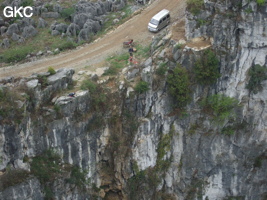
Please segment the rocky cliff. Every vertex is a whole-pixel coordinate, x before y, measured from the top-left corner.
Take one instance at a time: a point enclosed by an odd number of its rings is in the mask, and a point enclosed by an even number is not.
[[[19,80],[9,79],[3,80],[0,92],[0,105],[1,171],[1,199],[169,199],[195,199],[224,200],[228,199],[263,200],[267,198],[267,178],[266,125],[266,53],[266,5],[251,1],[218,1],[203,1],[196,5],[189,3],[186,16],[186,41],[173,39],[174,32],[163,32],[152,41],[148,59],[139,65],[129,65],[116,76],[97,81],[95,77],[82,87],[84,91],[77,91],[76,97],[67,97],[68,92],[78,89],[73,88],[73,70],[60,70],[56,74],[46,73]]]

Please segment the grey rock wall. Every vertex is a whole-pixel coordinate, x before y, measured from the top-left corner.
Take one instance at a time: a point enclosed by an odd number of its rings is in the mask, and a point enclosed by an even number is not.
[[[187,108],[187,116],[177,119],[177,117],[168,117],[171,102],[168,96],[164,91],[165,85],[159,91],[148,91],[144,97],[136,99],[135,114],[144,118],[139,128],[133,147],[133,159],[136,160],[140,169],[147,169],[156,165],[158,141],[159,142],[159,133],[168,134],[172,123],[177,134],[173,136],[169,153],[165,154],[167,159],[170,153],[173,157],[172,165],[168,170],[158,190],[162,189],[175,196],[175,199],[239,199],[266,199],[266,187],[267,181],[262,177],[266,177],[266,125],[265,120],[267,115],[265,103],[266,99],[266,81],[262,82],[264,90],[256,94],[249,93],[246,87],[249,79],[248,70],[255,64],[266,65],[266,53],[265,14],[266,6],[259,6],[254,2],[241,1],[237,2],[233,1],[206,1],[202,10],[197,16],[187,12],[186,25],[186,35],[188,40],[198,37],[205,37],[212,38],[212,47],[215,51],[220,61],[220,69],[221,77],[214,86],[208,87],[197,85],[193,88],[193,102]],[[235,134],[230,136],[221,134],[218,127],[208,116],[204,114],[195,102],[207,93],[211,94],[218,93],[237,98],[242,106],[236,112],[240,125]],[[192,50],[190,55],[178,49],[174,49],[175,60],[188,69],[192,69],[194,61],[199,56],[199,52]],[[148,81],[153,88],[153,82],[146,68],[155,69],[154,65],[145,67],[141,75],[142,79]],[[154,199],[150,194],[144,193],[144,199]],[[194,134],[190,134],[190,126],[198,124],[194,129]],[[200,26],[198,20],[205,20],[204,25]],[[148,110],[152,113],[152,117],[147,118]],[[251,13],[247,13],[247,9],[251,9]],[[256,160],[261,160],[259,166]]]

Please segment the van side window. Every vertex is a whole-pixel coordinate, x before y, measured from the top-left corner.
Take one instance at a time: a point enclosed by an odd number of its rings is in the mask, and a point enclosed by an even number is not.
[[[168,18],[171,16],[168,14],[167,17]]]
[[[163,20],[164,22],[166,19],[166,17],[164,17]]]

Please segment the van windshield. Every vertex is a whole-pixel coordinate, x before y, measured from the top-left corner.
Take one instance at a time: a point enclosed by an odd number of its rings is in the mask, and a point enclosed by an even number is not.
[[[159,23],[160,22],[152,18],[150,22],[150,23],[154,25],[158,25]]]

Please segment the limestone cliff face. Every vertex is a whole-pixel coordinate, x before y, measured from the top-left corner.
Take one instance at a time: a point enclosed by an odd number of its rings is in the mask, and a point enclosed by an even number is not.
[[[193,101],[187,108],[187,115],[181,119],[174,117],[168,117],[170,112],[170,103],[163,86],[158,92],[147,93],[147,97],[144,101],[146,106],[141,110],[153,113],[152,117],[144,121],[140,127],[136,140],[137,147],[135,149],[134,154],[140,168],[144,169],[156,165],[157,156],[155,152],[160,132],[166,134],[170,132],[169,128],[172,123],[177,133],[173,136],[169,153],[165,154],[166,158],[171,155],[173,156],[171,167],[167,171],[161,185],[164,190],[170,192],[179,199],[226,199],[230,198],[239,199],[266,199],[266,193],[266,160],[266,93],[266,81],[262,83],[264,89],[256,94],[249,92],[246,86],[249,80],[248,71],[254,65],[266,65],[266,6],[259,6],[256,2],[240,1],[206,1],[198,14],[194,15],[188,12],[186,20],[186,35],[188,40],[192,40],[197,37],[209,38],[220,62],[220,71],[221,75],[216,84],[209,87],[197,85],[193,88]],[[238,99],[241,106],[236,109],[237,123],[241,125],[236,129],[234,135],[228,136],[220,134],[221,130],[203,112],[196,103],[200,99],[207,94],[214,94],[219,93]],[[198,58],[200,53],[187,46],[184,51],[173,49],[175,60],[189,69],[193,67],[194,59]],[[194,128],[194,135],[189,134]],[[260,159],[261,165],[255,164]],[[149,114],[144,112],[143,116]],[[223,126],[228,127],[229,123]]]
[[[211,47],[219,60],[220,78],[212,85],[204,86],[191,79],[191,100],[184,110],[173,108],[175,103],[168,92],[167,76],[179,63],[190,72],[195,66],[195,61],[201,57],[203,51],[199,51],[189,42],[180,48],[177,41],[171,39],[171,33],[162,32],[163,36],[154,40],[151,46],[153,50],[147,60],[139,66],[129,66],[120,73],[116,79],[110,78],[107,82],[102,84],[107,90],[97,90],[106,94],[105,102],[95,96],[93,90],[77,92],[76,97],[66,97],[66,90],[72,83],[73,70],[61,70],[54,75],[42,74],[43,79],[38,76],[27,79],[2,81],[1,91],[7,86],[15,88],[26,84],[29,97],[16,100],[19,107],[24,109],[19,122],[1,119],[0,131],[1,179],[11,171],[24,170],[30,174],[16,183],[8,184],[2,180],[0,199],[42,199],[46,198],[65,199],[162,199],[200,199],[219,200],[230,199],[263,200],[267,198],[267,169],[266,100],[267,96],[266,81],[262,82],[263,90],[255,94],[246,88],[250,78],[248,74],[250,68],[255,65],[266,66],[266,6],[258,6],[256,2],[240,1],[221,1],[205,1],[196,16],[187,11],[186,22],[186,35],[188,42],[199,36],[211,42]],[[53,180],[45,182],[36,178],[32,165],[35,158],[52,148],[60,157],[62,170],[67,171],[63,165],[76,166],[85,171],[89,182],[85,189],[80,190],[78,181],[68,181],[71,176],[69,171]],[[218,93],[238,99],[239,105],[234,108],[235,117],[218,124],[200,105],[200,100],[210,95]],[[140,79],[148,83],[149,90],[142,93],[134,92],[133,87]],[[157,72],[161,65],[167,69],[162,73]],[[49,185],[52,195],[46,191]],[[230,129],[231,135],[223,132]],[[10,115],[11,120],[14,115]]]

